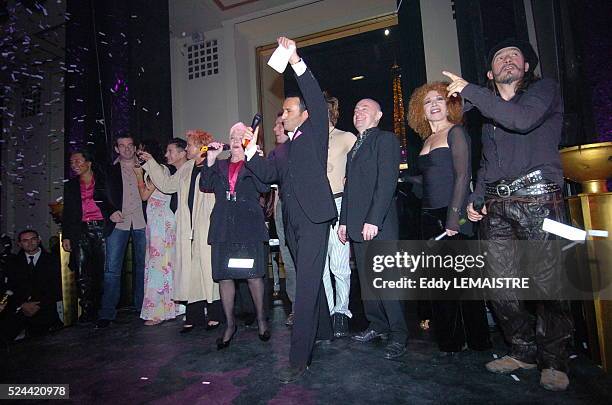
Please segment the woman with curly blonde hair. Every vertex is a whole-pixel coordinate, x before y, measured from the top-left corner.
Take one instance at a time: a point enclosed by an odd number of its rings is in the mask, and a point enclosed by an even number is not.
[[[423,239],[430,239],[444,232],[448,238],[461,239],[460,226],[464,221],[466,202],[468,195],[471,176],[469,137],[462,125],[462,103],[460,97],[446,98],[448,82],[434,82],[425,84],[414,91],[409,102],[409,124],[420,136],[424,141],[417,163],[421,175],[404,178],[409,182],[422,184],[423,188],[421,230]],[[476,350],[484,350],[490,347],[484,302],[480,301],[432,301],[430,314],[421,313],[422,320],[430,315],[440,351],[452,353],[464,350],[467,346]],[[422,327],[427,324],[424,320]]]

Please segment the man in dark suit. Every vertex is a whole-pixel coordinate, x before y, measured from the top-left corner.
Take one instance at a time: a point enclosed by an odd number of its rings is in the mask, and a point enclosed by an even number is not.
[[[286,383],[294,381],[303,375],[309,363],[316,338],[327,340],[333,336],[329,311],[322,284],[322,277],[327,249],[327,243],[330,227],[337,214],[326,173],[328,146],[328,118],[327,105],[317,81],[294,49],[289,61],[294,71],[302,95],[288,96],[283,103],[283,124],[291,140],[277,147],[276,158],[267,160],[256,154],[257,131],[253,135],[249,130],[244,137],[251,140],[246,150],[246,166],[264,183],[278,183],[280,187],[287,242],[294,259],[297,277],[296,290],[296,300],[294,304],[295,319],[291,338],[290,367],[281,373],[281,381]],[[286,48],[295,47],[295,41],[282,37],[278,39],[279,45]]]
[[[40,336],[61,325],[57,311],[57,301],[61,300],[61,276],[59,255],[46,252],[40,245],[40,238],[38,232],[34,230],[24,230],[18,236],[18,243],[21,249],[14,258],[7,271],[7,289],[12,292],[6,305],[0,308],[0,336],[7,341],[13,341],[25,328],[26,336]]]
[[[70,165],[72,170],[77,176],[68,181],[64,187],[64,204],[62,224],[62,245],[65,251],[70,252],[70,268],[77,273],[79,301],[82,310],[79,322],[92,322],[96,320],[100,304],[104,271],[106,250],[105,239],[111,231],[109,205],[106,195],[104,176],[98,171],[94,174],[92,156],[88,150],[77,150],[70,155]]]
[[[359,133],[357,140],[347,157],[346,177],[338,233],[341,242],[351,241],[353,245],[359,277],[362,285],[371,277],[366,276],[371,269],[366,263],[366,253],[370,240],[397,240],[399,236],[398,221],[395,193],[399,171],[401,153],[399,142],[395,134],[378,129],[377,126],[383,114],[378,103],[370,99],[364,99],[358,102],[354,110],[353,122]],[[392,359],[399,357],[406,352],[407,329],[402,302],[395,300],[385,300],[378,296],[364,300],[365,315],[370,323],[368,328],[360,334],[353,336],[354,340],[365,343],[380,338],[389,339],[385,352],[385,358]]]

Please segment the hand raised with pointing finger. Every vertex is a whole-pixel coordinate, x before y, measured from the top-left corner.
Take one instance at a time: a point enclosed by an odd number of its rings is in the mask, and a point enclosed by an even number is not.
[[[461,93],[464,88],[469,84],[466,80],[455,74],[447,71],[443,71],[442,74],[448,77],[451,81],[450,85],[446,87],[448,92],[447,97],[455,96]]]

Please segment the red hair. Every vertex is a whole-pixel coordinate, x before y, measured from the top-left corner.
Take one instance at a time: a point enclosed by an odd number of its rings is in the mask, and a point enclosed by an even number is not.
[[[209,133],[203,130],[199,129],[195,129],[193,130],[187,130],[186,135],[187,139],[193,139],[194,143],[200,146],[207,145],[214,141],[214,137]]]
[[[448,92],[446,89],[449,84],[448,82],[432,82],[425,84],[418,88],[412,93],[409,104],[408,113],[408,125],[424,140],[430,136],[432,132],[431,127],[425,116],[425,112],[423,102],[428,92],[435,91],[439,94],[444,97],[446,102],[449,121],[454,124],[461,124],[463,117],[461,96],[451,97],[446,96]]]

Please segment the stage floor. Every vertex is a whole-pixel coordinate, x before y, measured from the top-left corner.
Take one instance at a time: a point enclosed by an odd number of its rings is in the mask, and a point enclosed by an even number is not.
[[[287,363],[290,331],[284,325],[285,315],[282,307],[276,306],[271,310],[273,329],[272,339],[264,344],[257,337],[257,329],[241,327],[229,349],[217,351],[214,342],[220,331],[207,331],[200,329],[184,335],[178,333],[182,322],[174,321],[151,327],[144,326],[135,313],[122,312],[118,319],[123,322],[102,330],[81,326],[66,328],[48,337],[13,344],[1,368],[6,374],[1,380],[6,383],[57,383],[70,384],[70,399],[76,403],[99,403],[129,404],[152,403],[250,404],[261,403],[284,404],[362,404],[494,403],[612,404],[612,375],[605,375],[600,368],[581,356],[571,360],[570,388],[564,393],[548,392],[539,387],[539,372],[531,370],[515,372],[518,382],[510,376],[490,374],[484,368],[484,364],[493,358],[493,352],[503,356],[504,346],[498,341],[495,350],[484,352],[467,351],[451,357],[440,356],[428,333],[420,332],[415,328],[411,333],[407,354],[398,361],[384,360],[382,344],[355,344],[348,338],[334,341],[329,347],[316,347],[311,368],[303,379],[294,384],[284,385],[277,381],[277,370]]]

